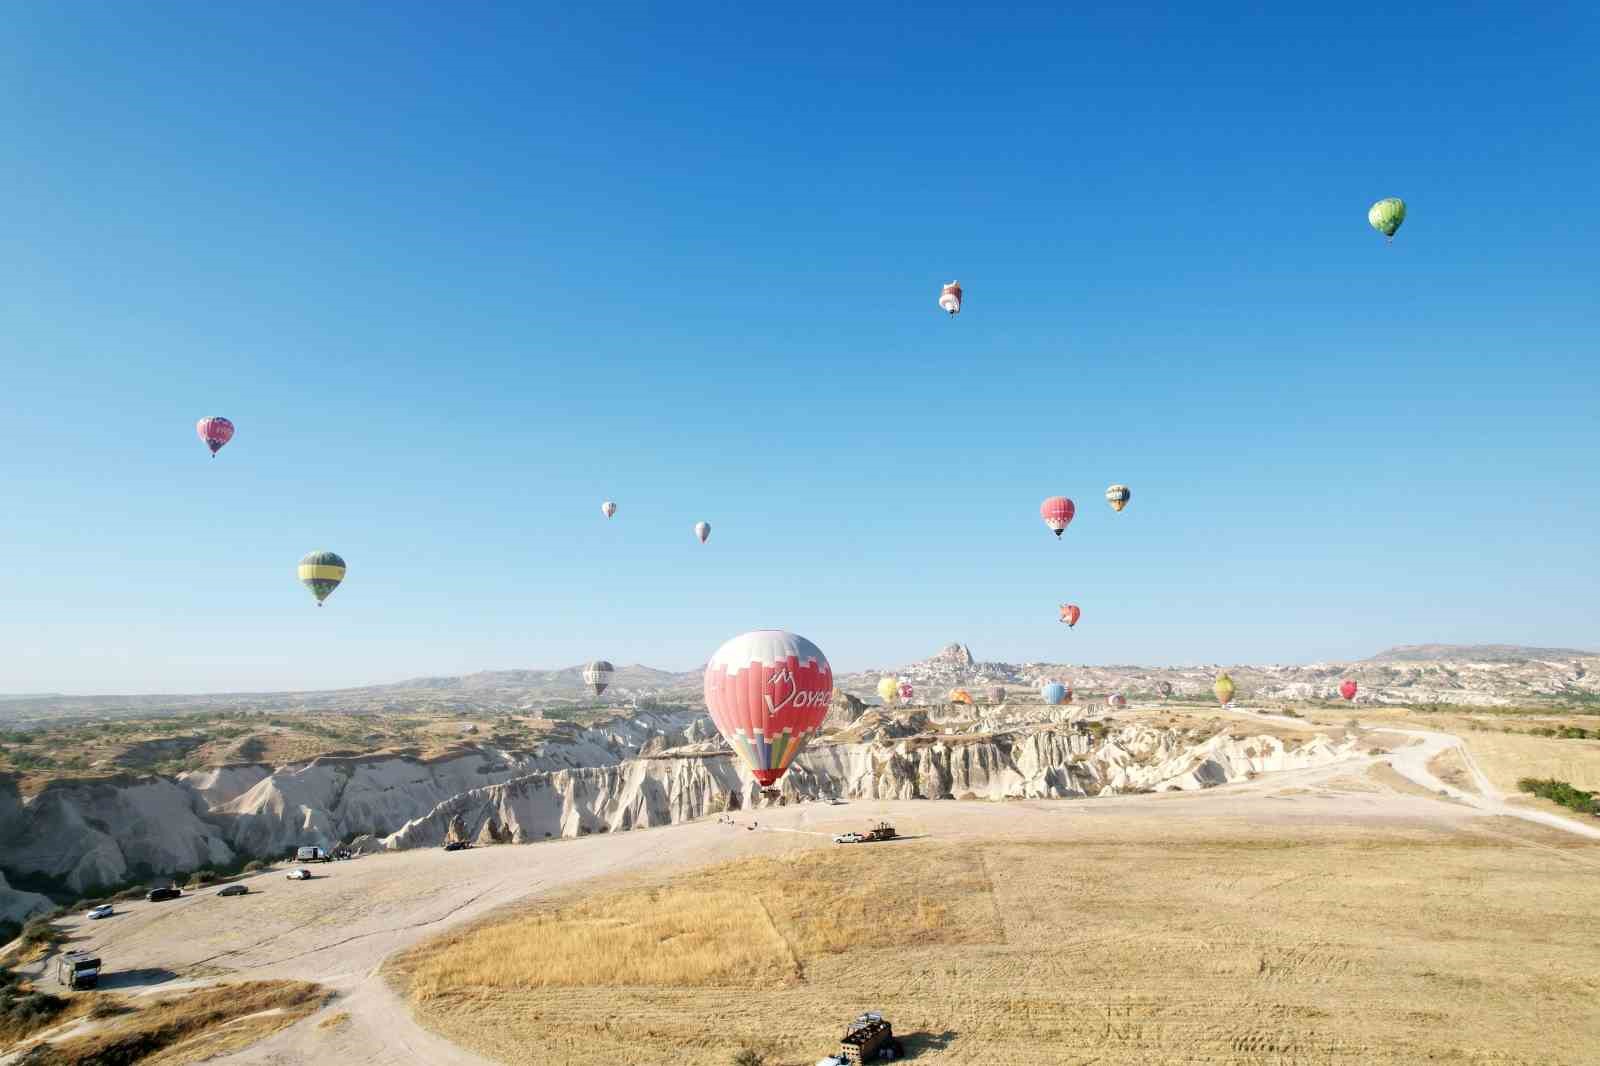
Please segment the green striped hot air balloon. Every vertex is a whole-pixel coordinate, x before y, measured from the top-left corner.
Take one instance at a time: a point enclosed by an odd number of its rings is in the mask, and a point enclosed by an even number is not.
[[[311,591],[320,607],[325,599],[337,588],[344,578],[346,571],[345,561],[338,555],[330,551],[316,551],[306,555],[299,561],[298,574],[300,582]]]
[[[1396,198],[1387,198],[1378,201],[1369,208],[1368,219],[1371,226],[1391,241],[1406,217],[1406,206],[1403,200]]]

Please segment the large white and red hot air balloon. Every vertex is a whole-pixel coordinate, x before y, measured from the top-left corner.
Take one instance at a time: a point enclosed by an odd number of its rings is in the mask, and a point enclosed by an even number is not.
[[[715,726],[743,760],[763,789],[771,789],[817,732],[827,714],[833,687],[831,668],[820,648],[797,634],[779,630],[758,630],[743,634],[724,643],[709,661],[704,677],[704,697]]]
[[[1059,538],[1073,519],[1075,512],[1075,507],[1072,500],[1061,496],[1052,496],[1043,501],[1040,507],[1040,515],[1044,522]]]
[[[959,282],[954,281],[943,286],[939,300],[939,306],[952,317],[960,313],[963,293]]]

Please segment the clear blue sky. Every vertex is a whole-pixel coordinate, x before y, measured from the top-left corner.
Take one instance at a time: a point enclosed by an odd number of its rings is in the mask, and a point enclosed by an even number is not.
[[[1284,15],[1263,4],[986,12],[978,4],[13,4],[0,43],[0,188],[7,211],[0,268],[1,691],[168,691],[321,686],[605,658],[688,669],[740,630],[777,625],[809,635],[842,670],[903,663],[959,638],[980,657],[1091,662],[1301,661],[1362,656],[1399,641],[1599,644],[1600,232],[1600,30],[1593,4],[1477,5]],[[349,578],[320,611],[294,578],[299,556],[324,547],[349,560]],[[1367,205],[1402,195],[1411,215],[1392,248],[1366,226]],[[192,428],[209,413],[233,418],[239,434],[213,463]],[[1058,543],[1036,515],[1049,493],[1072,495],[1079,517]],[[934,306],[941,282],[964,283],[967,309],[952,322]],[[1101,493],[1119,480],[1135,491],[1129,510],[1113,516]],[[1058,600],[1084,608],[1074,632],[1054,621]]]

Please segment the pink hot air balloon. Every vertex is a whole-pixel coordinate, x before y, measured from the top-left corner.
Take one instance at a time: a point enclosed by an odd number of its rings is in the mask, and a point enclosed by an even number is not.
[[[1061,604],[1059,608],[1060,614],[1059,621],[1068,625],[1070,628],[1075,626],[1081,615],[1081,610],[1076,604]]]
[[[819,729],[827,713],[833,689],[832,669],[820,649],[806,638],[781,630],[757,630],[734,637],[719,648],[708,663],[704,677],[704,695],[711,717],[724,738],[742,758],[764,790],[772,788]]]
[[[1353,680],[1346,679],[1339,687],[1339,694],[1347,701],[1353,701],[1358,691],[1358,684]]]
[[[902,682],[899,687],[898,695],[901,703],[906,704],[910,702],[914,694],[914,687],[908,682]]]
[[[963,292],[959,282],[954,281],[943,286],[940,294],[939,303],[940,308],[946,311],[949,316],[954,316],[960,313],[963,296]]]
[[[1044,522],[1059,538],[1073,519],[1076,508],[1070,499],[1059,496],[1053,496],[1043,501],[1040,508],[1040,515]]]
[[[231,440],[235,432],[234,426],[229,419],[219,416],[211,416],[199,420],[196,425],[197,434],[210,450],[213,459],[219,450]]]

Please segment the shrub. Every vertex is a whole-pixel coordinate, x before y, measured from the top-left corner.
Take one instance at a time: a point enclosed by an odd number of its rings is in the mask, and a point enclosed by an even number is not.
[[[186,887],[195,888],[201,887],[215,882],[217,878],[215,872],[208,870],[198,870],[192,874],[187,883]]]
[[[26,949],[46,945],[51,945],[61,942],[64,938],[62,932],[47,919],[34,918],[28,920],[24,925],[21,937],[22,946]]]
[[[244,865],[243,871],[247,873],[259,872],[268,868],[266,863],[261,860],[251,860]]]
[[[1578,789],[1566,782],[1550,779],[1524,778],[1518,781],[1519,790],[1547,799],[1580,813],[1591,814],[1600,814],[1600,804],[1595,793]]]
[[[765,1059],[763,1054],[751,1048],[743,1048],[734,1055],[732,1061],[732,1066],[763,1066]]]

